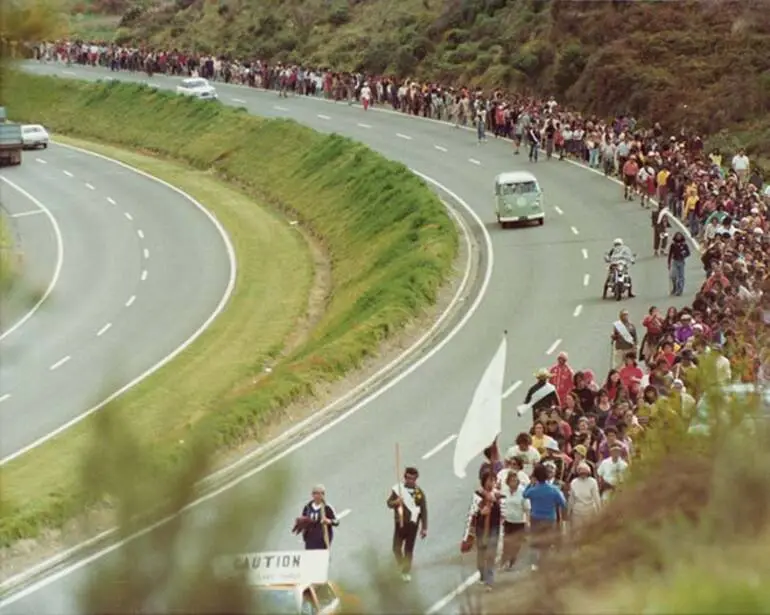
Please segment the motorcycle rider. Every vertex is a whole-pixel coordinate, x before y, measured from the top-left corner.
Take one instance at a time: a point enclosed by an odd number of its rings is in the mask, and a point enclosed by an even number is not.
[[[628,270],[635,262],[635,256],[629,247],[625,245],[621,238],[616,238],[613,242],[613,247],[609,250],[605,256],[605,261],[610,264],[604,286],[605,291],[604,294],[606,297],[606,292],[610,283],[612,267],[613,264],[624,264]],[[635,297],[632,290],[632,282],[630,274],[628,274],[629,286],[628,295],[630,299]]]

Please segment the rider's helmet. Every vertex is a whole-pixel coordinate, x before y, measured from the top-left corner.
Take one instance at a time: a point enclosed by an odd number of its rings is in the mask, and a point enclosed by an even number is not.
[[[621,246],[623,245],[623,241],[621,238],[617,238],[613,241],[613,245],[617,247],[617,246]]]

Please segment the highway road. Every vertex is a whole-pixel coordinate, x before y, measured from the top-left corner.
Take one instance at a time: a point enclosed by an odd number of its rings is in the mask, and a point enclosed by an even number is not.
[[[51,433],[63,428],[107,396],[143,374],[185,342],[207,320],[227,294],[231,268],[227,245],[216,225],[184,196],[156,181],[110,161],[53,144],[47,150],[25,153],[22,166],[5,169],[0,177],[4,206],[23,249],[28,282],[42,292],[40,305],[3,322],[0,340],[0,456],[5,463]]]
[[[293,478],[270,535],[262,537],[272,550],[298,548],[301,544],[289,531],[314,483],[324,482],[330,503],[345,514],[333,546],[332,570],[336,579],[366,583],[363,547],[370,547],[388,561],[393,519],[383,502],[395,480],[394,445],[399,442],[403,463],[418,466],[430,509],[430,536],[417,545],[413,585],[427,610],[445,613],[459,610],[451,592],[474,572],[474,562],[454,563],[477,472],[471,467],[465,480],[456,479],[452,471],[452,440],[460,426],[478,380],[497,347],[504,328],[510,333],[502,443],[506,449],[528,424],[514,414],[537,368],[553,364],[558,351],[567,350],[574,368],[592,368],[602,380],[609,367],[609,334],[620,307],[628,308],[638,324],[650,305],[684,304],[688,297],[673,301],[669,294],[665,260],[652,258],[650,214],[636,203],[624,203],[619,185],[569,163],[553,161],[529,164],[524,156],[513,156],[510,143],[492,140],[477,146],[474,134],[438,123],[305,98],[279,99],[275,94],[218,84],[221,102],[242,106],[253,113],[271,117],[290,117],[315,129],[349,136],[443,184],[442,197],[465,202],[483,222],[483,229],[469,216],[469,221],[481,242],[488,232],[493,250],[493,266],[488,286],[472,317],[444,347],[393,386],[331,427],[293,447],[285,459]],[[504,170],[534,170],[544,188],[547,205],[546,225],[504,230],[495,225],[492,195],[494,175]],[[115,564],[121,549],[66,569],[33,585],[7,602],[0,613],[75,613],[75,596],[95,567]],[[599,298],[606,268],[601,257],[618,235],[640,254],[632,273],[638,298],[618,303]],[[106,70],[35,65],[34,71],[85,79],[104,78]],[[214,497],[194,509],[196,524],[215,520],[222,501]],[[260,465],[240,485],[254,493],[264,476]],[[150,81],[159,87],[173,87],[176,80],[161,76]],[[699,277],[696,263],[687,273],[691,282]],[[122,79],[147,80],[139,76],[117,75]]]

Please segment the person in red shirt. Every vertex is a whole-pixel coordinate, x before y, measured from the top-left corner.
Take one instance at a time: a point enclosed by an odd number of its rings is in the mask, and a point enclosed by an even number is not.
[[[555,387],[560,400],[566,400],[574,387],[574,371],[568,364],[568,356],[566,352],[560,352],[557,358],[557,362],[549,369],[551,376],[549,382]]]
[[[635,387],[638,389],[639,382],[640,383],[644,375],[643,371],[638,367],[635,354],[636,353],[630,352],[624,356],[624,366],[620,369],[619,373],[621,381],[628,391]]]
[[[639,170],[639,166],[636,155],[632,154],[624,164],[622,169],[624,189],[624,199],[626,200],[633,201],[637,185],[637,181],[636,178]]]
[[[640,356],[639,358],[644,360],[649,364],[658,345],[664,331],[664,321],[659,309],[655,306],[651,306],[648,312],[648,315],[643,318],[642,325],[646,330],[644,338],[641,345]]]

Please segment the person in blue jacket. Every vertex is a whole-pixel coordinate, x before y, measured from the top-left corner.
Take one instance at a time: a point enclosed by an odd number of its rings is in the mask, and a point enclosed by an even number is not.
[[[548,469],[540,463],[535,466],[532,476],[532,483],[525,488],[523,495],[531,504],[530,515],[532,538],[532,548],[535,555],[535,561],[539,561],[542,552],[552,546],[559,530],[558,523],[558,511],[566,512],[567,502],[561,490],[548,483]],[[536,569],[537,565],[533,563],[532,568]]]

